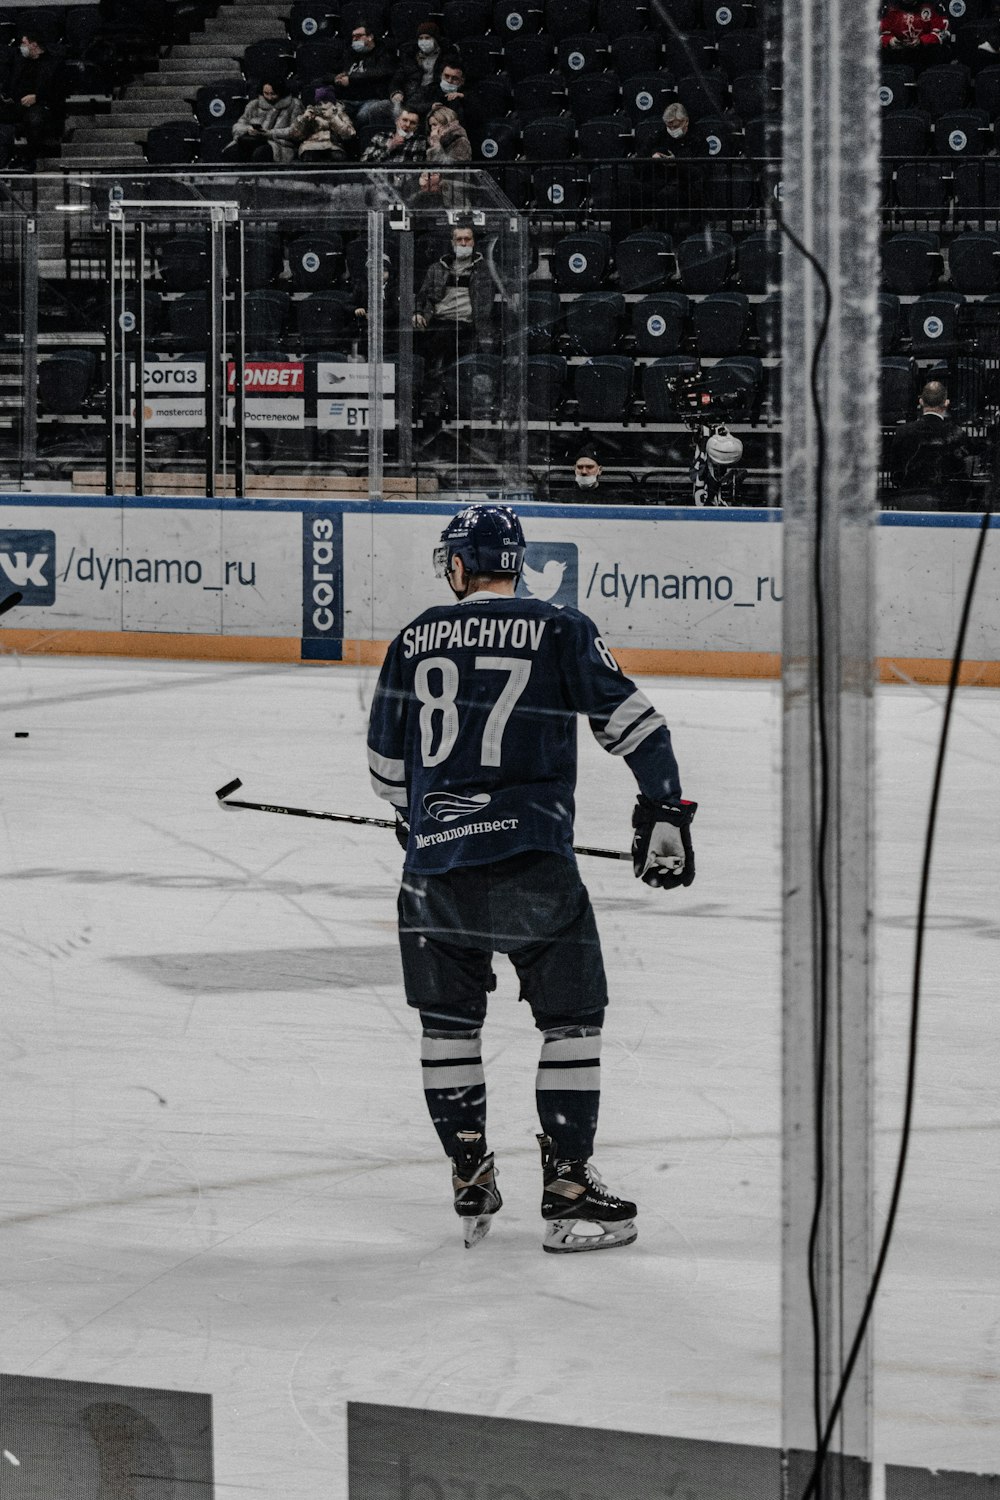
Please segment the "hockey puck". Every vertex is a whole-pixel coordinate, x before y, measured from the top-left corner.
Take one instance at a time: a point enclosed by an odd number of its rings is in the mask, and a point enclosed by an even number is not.
[[[29,738],[29,732],[27,731],[14,731],[14,738]]]

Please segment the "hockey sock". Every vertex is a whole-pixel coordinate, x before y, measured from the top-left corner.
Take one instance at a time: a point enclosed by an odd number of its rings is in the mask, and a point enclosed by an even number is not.
[[[543,1131],[556,1144],[558,1159],[589,1159],[592,1154],[600,1101],[600,1066],[601,1032],[600,1028],[584,1026],[564,1026],[545,1030],[536,1082],[536,1100],[539,1119]]]
[[[455,1135],[460,1131],[478,1132],[485,1137],[486,1113],[486,1087],[481,1055],[481,1034],[479,1030],[464,1031],[425,1029],[422,1038],[421,1055],[424,1092],[431,1119],[447,1155],[454,1155]]]

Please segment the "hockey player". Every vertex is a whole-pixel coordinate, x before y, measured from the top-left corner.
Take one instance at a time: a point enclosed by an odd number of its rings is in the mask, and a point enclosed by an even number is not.
[[[455,597],[420,614],[390,645],[372,703],[368,744],[373,786],[396,810],[398,835],[406,853],[397,910],[406,999],[421,1014],[424,1091],[432,1120],[452,1165],[454,1201],[469,1246],[483,1237],[501,1203],[493,1157],[486,1145],[486,1093],[480,1041],[496,950],[509,954],[542,1040],[536,1088],[543,1176],[544,1250],[565,1253],[630,1244],[636,1237],[636,1205],[609,1192],[590,1163],[598,1117],[600,1045],[608,991],[594,915],[572,851],[576,765],[576,714],[586,714],[600,745],[625,759],[641,788],[632,821],[634,871],[646,884],[668,888],[692,883],[695,871],[689,828],[697,805],[684,801],[665,720],[618,667],[592,621],[581,612],[515,594],[526,547],[520,520],[507,506],[484,505],[465,508],[445,527],[433,561]]]

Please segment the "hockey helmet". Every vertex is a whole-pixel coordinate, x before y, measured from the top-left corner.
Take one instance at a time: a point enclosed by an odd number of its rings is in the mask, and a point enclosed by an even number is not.
[[[456,514],[442,532],[440,544],[434,549],[434,566],[437,577],[447,577],[453,557],[460,557],[468,575],[487,574],[507,574],[517,578],[521,572],[525,550],[525,538],[519,518],[510,507],[497,504],[470,505]]]
[[[726,468],[739,463],[743,455],[743,444],[738,437],[724,429],[711,434],[706,443],[706,454],[709,461],[718,468]]]

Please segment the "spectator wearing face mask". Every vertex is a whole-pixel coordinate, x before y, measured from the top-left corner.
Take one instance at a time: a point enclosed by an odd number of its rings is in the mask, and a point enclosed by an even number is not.
[[[294,128],[294,133],[298,142],[298,162],[323,167],[346,160],[349,146],[356,138],[355,127],[343,106],[336,101],[335,89],[331,86],[323,86],[315,89],[314,102],[303,110]]]
[[[242,161],[289,162],[294,161],[299,143],[296,130],[303,109],[300,100],[291,94],[286,82],[264,80],[258,96],[250,100],[239,120],[233,126],[232,139],[225,153]]]
[[[428,268],[415,300],[414,326],[422,336],[421,351],[430,366],[454,361],[479,349],[488,349],[492,342],[492,326],[494,287],[487,260],[476,247],[472,227],[458,226],[453,230],[451,250]]]
[[[455,111],[448,105],[437,105],[430,112],[428,119],[428,140],[427,161],[436,165],[459,165],[469,162],[472,156],[471,142]]]
[[[431,19],[418,25],[415,42],[401,51],[399,65],[390,85],[389,99],[398,109],[404,101],[424,104],[428,108],[442,97],[438,85],[448,48],[439,26]]]
[[[690,121],[688,113],[683,104],[675,101],[668,105],[663,113],[663,128],[653,140],[650,153],[654,159],[671,159],[687,157],[692,152],[692,143],[689,135]]]
[[[592,493],[598,488],[603,470],[595,450],[590,446],[583,448],[574,461],[574,479],[577,489],[584,492],[591,492],[588,498],[592,498]]]
[[[349,62],[333,80],[340,100],[346,104],[360,126],[377,123],[382,119],[391,81],[396,71],[398,59],[395,49],[387,39],[376,39],[369,22],[359,21],[351,31]]]
[[[40,30],[24,33],[6,68],[0,88],[0,168],[5,167],[13,156],[16,135],[20,132],[26,136],[28,158],[35,159],[45,138],[59,133],[65,96],[65,84],[61,59],[46,46],[46,39]]]
[[[424,160],[427,147],[420,112],[417,106],[407,103],[402,107],[395,126],[375,136],[362,154],[361,161],[366,164],[405,165],[418,164]]]

